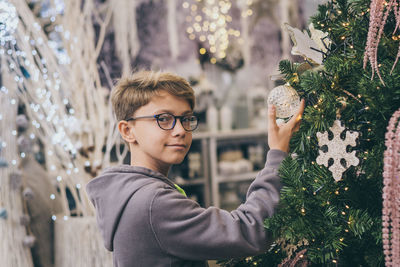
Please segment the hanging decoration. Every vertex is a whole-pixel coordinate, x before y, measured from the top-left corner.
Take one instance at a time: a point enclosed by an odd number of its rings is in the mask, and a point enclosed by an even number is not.
[[[0,157],[0,168],[4,168],[8,166],[8,164],[6,160]],[[3,145],[4,147],[5,145],[5,143],[0,140],[0,154],[2,150]],[[1,117],[2,115],[0,115],[0,119],[2,119],[2,117]]]
[[[311,37],[305,29],[302,33],[299,29],[291,27],[289,24],[285,23],[283,27],[287,31],[291,38],[294,45],[291,51],[292,55],[298,55],[304,57],[308,61],[313,64],[319,65],[323,65],[323,61],[331,45],[331,41],[328,37],[328,33],[315,29],[312,23],[309,26]]]
[[[7,210],[5,209],[6,208],[0,207],[0,218],[5,219],[7,219],[8,213],[7,215]]]
[[[31,235],[27,235],[27,237],[26,235],[23,241],[23,244],[25,247],[32,248],[34,245],[36,241],[36,240],[35,236]]]
[[[274,105],[276,109],[276,117],[281,119],[288,118],[294,115],[298,109],[300,105],[300,98],[295,89],[293,88],[288,84],[278,86],[271,90],[268,97],[268,105]]]
[[[336,182],[342,179],[342,174],[351,166],[356,166],[359,164],[359,160],[356,156],[356,151],[348,152],[346,151],[346,147],[349,145],[354,147],[359,134],[358,132],[354,132],[346,131],[346,136],[344,140],[339,136],[345,131],[345,127],[342,126],[340,120],[335,120],[332,127],[329,128],[333,135],[333,139],[329,141],[329,135],[327,131],[322,133],[317,131],[317,136],[320,148],[324,146],[328,146],[328,151],[326,152],[319,150],[319,155],[316,159],[317,164],[327,167],[329,166],[329,159],[333,159],[333,164],[329,168]],[[344,167],[341,163],[344,159],[346,163]]]
[[[190,10],[190,16],[186,16],[186,20],[190,25],[186,30],[191,40],[198,40],[204,46],[200,48],[199,53],[203,55],[208,51],[209,53],[215,55],[211,57],[210,62],[214,64],[217,62],[217,59],[224,59],[230,42],[230,37],[239,38],[241,34],[239,30],[231,28],[229,24],[232,20],[232,18],[229,14],[232,4],[230,0],[197,0],[190,4],[187,0],[183,3],[183,7]],[[249,16],[252,15],[252,11],[249,7],[244,14]],[[251,5],[251,1],[246,1],[247,5]]]
[[[17,28],[18,24],[18,17],[17,15],[15,6],[10,3],[6,0],[0,0],[0,41],[1,45],[3,45],[8,41],[14,40],[14,39],[13,35]]]
[[[4,168],[8,166],[8,163],[2,158],[0,158],[0,168]]]
[[[386,152],[384,152],[383,193],[382,228],[383,248],[385,258],[386,266],[400,266],[400,207],[399,209],[400,193],[399,189],[400,187],[400,168],[399,170],[400,162],[400,122],[399,124],[400,116],[400,109],[395,112],[390,120],[385,137]]]
[[[388,18],[389,13],[393,10],[395,14],[396,20],[396,25],[394,30],[393,28],[393,34],[399,29],[400,23],[400,0],[392,0],[388,1],[382,0],[372,0],[370,6],[370,17],[369,28],[367,37],[367,41],[365,49],[363,66],[365,70],[369,60],[372,72],[371,81],[374,77],[374,75],[376,72],[382,84],[384,83],[379,70],[379,65],[377,61],[378,51],[378,46],[383,33],[384,28]],[[400,56],[400,46],[399,44],[398,52],[394,63],[392,67],[392,72]],[[393,38],[399,38],[393,35]]]

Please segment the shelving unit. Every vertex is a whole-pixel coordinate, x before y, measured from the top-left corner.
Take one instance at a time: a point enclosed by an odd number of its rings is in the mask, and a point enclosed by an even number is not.
[[[266,129],[242,129],[226,132],[195,132],[193,135],[193,143],[191,149],[188,154],[195,152],[201,152],[202,176],[191,179],[184,179],[182,175],[175,175],[180,172],[183,173],[182,169],[186,169],[182,165],[174,166],[172,170],[172,179],[185,189],[189,197],[195,193],[197,199],[201,199],[204,201],[199,201],[202,206],[207,207],[211,205],[221,208],[221,200],[220,193],[221,185],[232,183],[250,183],[256,176],[259,170],[242,173],[238,173],[227,175],[220,174],[218,170],[218,153],[219,147],[224,146],[243,144],[249,144],[262,143],[264,150],[265,156],[268,149],[267,142],[267,133]],[[187,159],[183,164],[188,164]]]
[[[264,139],[264,143],[267,144],[267,131],[258,129],[241,129],[228,132],[223,132],[210,135],[209,140],[209,151],[210,167],[211,189],[212,201],[213,205],[217,207],[221,207],[221,198],[220,185],[223,183],[233,182],[236,183],[246,181],[251,182],[257,175],[258,171],[254,171],[243,173],[227,175],[223,175],[218,173],[218,147],[221,143],[228,144],[242,143],[258,141]],[[265,151],[269,148],[265,145]]]
[[[191,179],[186,179],[182,177],[183,175],[174,176],[174,170],[179,169],[181,165],[177,166],[173,166],[171,178],[185,190],[189,197],[196,196],[196,200],[204,207],[207,207],[211,205],[210,186],[210,179],[208,169],[209,169],[208,152],[208,142],[207,135],[201,135],[197,136],[193,136],[193,140],[191,148],[188,154],[196,150],[200,150],[201,155],[201,159],[202,167],[201,165],[202,172],[202,176]],[[199,197],[198,191],[203,192]],[[203,189],[197,190],[199,189],[195,187],[200,187]],[[185,159],[187,160],[188,155]]]

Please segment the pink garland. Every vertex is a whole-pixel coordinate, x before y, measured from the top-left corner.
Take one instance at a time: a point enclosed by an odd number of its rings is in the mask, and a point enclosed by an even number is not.
[[[389,13],[393,10],[396,18],[396,25],[393,33],[399,28],[400,24],[400,8],[399,4],[400,0],[390,0],[387,2],[384,0],[372,0],[370,7],[370,18],[369,29],[367,37],[367,41],[364,56],[363,67],[366,68],[368,60],[370,63],[372,71],[372,75],[371,80],[372,80],[376,71],[379,78],[383,85],[384,83],[379,70],[377,59],[378,45],[383,33],[384,27],[386,23]],[[400,55],[400,44],[396,58],[396,59],[392,67],[392,72],[397,62]]]
[[[383,245],[383,249],[385,257],[386,266],[400,266],[400,120],[400,109],[395,112],[390,120],[385,137],[385,144],[387,149],[384,153],[383,192],[382,228]]]

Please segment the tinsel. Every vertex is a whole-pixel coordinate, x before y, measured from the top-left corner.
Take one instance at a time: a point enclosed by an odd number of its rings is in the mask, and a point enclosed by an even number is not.
[[[386,150],[384,153],[384,164],[383,181],[384,185],[383,190],[383,207],[382,214],[383,250],[384,250],[386,266],[400,266],[400,204],[399,206],[400,198],[400,151],[400,125],[399,121],[400,117],[400,108],[394,114],[390,120],[385,137]]]
[[[400,22],[400,17],[399,0],[391,0],[387,2],[384,0],[372,0],[370,6],[370,17],[369,28],[364,56],[363,66],[365,70],[368,60],[370,62],[372,71],[372,75],[371,79],[373,79],[375,72],[376,72],[380,79],[383,85],[384,84],[383,80],[379,71],[379,67],[377,58],[378,46],[383,33],[384,27],[387,21],[389,13],[393,10],[395,14],[396,21],[396,25],[393,33],[399,28]],[[394,63],[392,68],[392,72],[400,56],[400,46]]]

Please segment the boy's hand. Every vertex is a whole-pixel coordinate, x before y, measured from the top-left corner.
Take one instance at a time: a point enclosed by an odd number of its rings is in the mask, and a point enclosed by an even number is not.
[[[289,143],[293,133],[299,130],[301,120],[305,105],[304,98],[301,103],[297,113],[286,123],[282,124],[278,126],[276,122],[276,111],[275,106],[270,106],[268,109],[268,144],[270,149],[276,149],[284,151],[288,153],[289,151]]]

